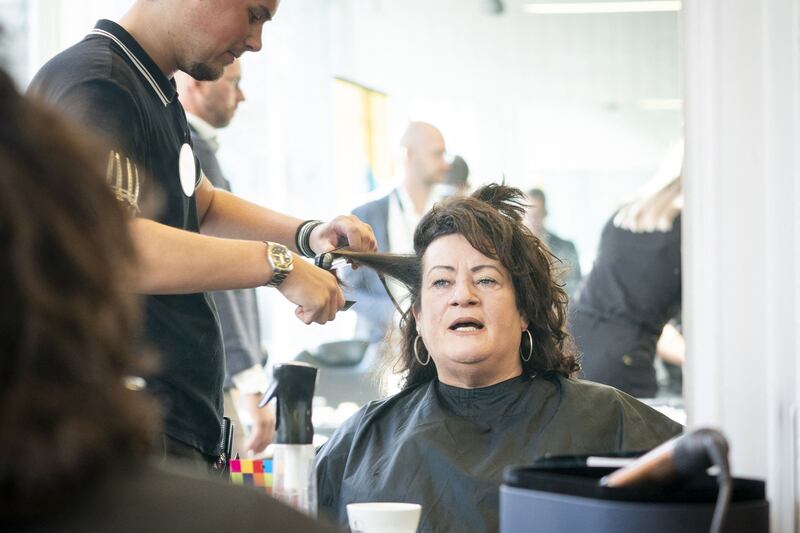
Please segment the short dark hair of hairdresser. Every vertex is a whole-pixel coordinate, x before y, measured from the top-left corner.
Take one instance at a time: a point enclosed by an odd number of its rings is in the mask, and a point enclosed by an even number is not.
[[[0,69],[0,199],[0,440],[0,518],[24,517],[56,508],[79,496],[84,485],[113,467],[149,452],[159,421],[152,401],[124,386],[124,376],[139,375],[145,358],[132,356],[132,346],[138,325],[138,305],[125,286],[134,264],[134,248],[127,230],[127,215],[107,185],[101,153],[86,140],[86,133],[72,128],[59,115],[19,95],[11,79]]]
[[[420,221],[414,235],[415,256],[365,253],[341,253],[355,262],[397,279],[408,286],[412,307],[419,309],[421,302],[422,275],[421,262],[428,247],[437,239],[448,235],[457,234],[464,236],[472,246],[486,256],[500,261],[512,277],[517,308],[527,318],[533,341],[533,350],[529,361],[521,360],[523,374],[555,374],[570,377],[579,371],[574,344],[566,331],[567,299],[552,253],[522,222],[526,196],[518,189],[491,183],[478,189],[470,196],[449,198],[435,205]],[[408,388],[434,379],[438,374],[433,360],[423,367],[414,356],[414,342],[417,336],[416,321],[409,308],[401,320],[402,346],[398,370],[408,372],[404,386]],[[530,347],[527,334],[523,333],[520,350],[526,357]],[[427,353],[422,342],[418,344],[420,359],[427,359]]]

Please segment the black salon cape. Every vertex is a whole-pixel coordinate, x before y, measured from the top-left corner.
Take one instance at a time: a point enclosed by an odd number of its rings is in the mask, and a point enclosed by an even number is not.
[[[423,507],[419,532],[475,532],[498,531],[499,486],[505,466],[530,463],[546,454],[607,454],[612,452],[648,450],[682,432],[682,426],[626,394],[607,386],[555,376],[533,378],[522,376],[486,388],[460,389],[434,381],[417,386],[384,400],[371,402],[356,413],[336,432],[316,456],[320,515],[343,525],[347,525],[346,504],[356,502],[386,501],[418,503]]]

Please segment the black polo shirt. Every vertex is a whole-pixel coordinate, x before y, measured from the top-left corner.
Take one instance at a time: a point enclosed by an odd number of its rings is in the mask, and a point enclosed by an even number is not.
[[[141,199],[156,191],[160,206],[157,222],[197,233],[199,228],[194,191],[201,177],[197,160],[184,144],[191,146],[190,131],[172,79],[168,80],[130,34],[113,22],[102,19],[84,40],[54,57],[37,74],[29,87],[30,92],[56,105],[107,141],[110,147],[108,179],[119,200],[137,213]],[[197,293],[185,295],[150,295],[145,298],[145,330],[147,339],[160,353],[162,363],[159,375],[148,379],[148,388],[159,397],[165,409],[165,433],[211,456],[219,452],[224,356],[216,311],[208,294]],[[182,175],[179,162],[183,149],[184,156]]]

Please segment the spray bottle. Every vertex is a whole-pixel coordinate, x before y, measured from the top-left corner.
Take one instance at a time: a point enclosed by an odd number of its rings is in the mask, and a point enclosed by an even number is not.
[[[311,418],[311,411],[317,372],[315,367],[302,363],[276,364],[273,369],[273,381],[258,406],[263,408],[272,398],[277,398],[276,419],[276,434],[273,461],[273,496],[283,502],[312,517],[317,516],[317,501],[316,476],[314,468],[315,458],[315,450],[312,443],[313,429]]]

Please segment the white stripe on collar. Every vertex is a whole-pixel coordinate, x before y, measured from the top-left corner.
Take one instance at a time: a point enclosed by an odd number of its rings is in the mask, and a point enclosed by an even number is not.
[[[89,33],[107,37],[117,44],[125,53],[138,69],[145,77],[156,93],[165,107],[170,103],[168,99],[155,80],[147,69],[139,60],[124,44],[121,40],[111,33],[101,29],[95,28]]]

